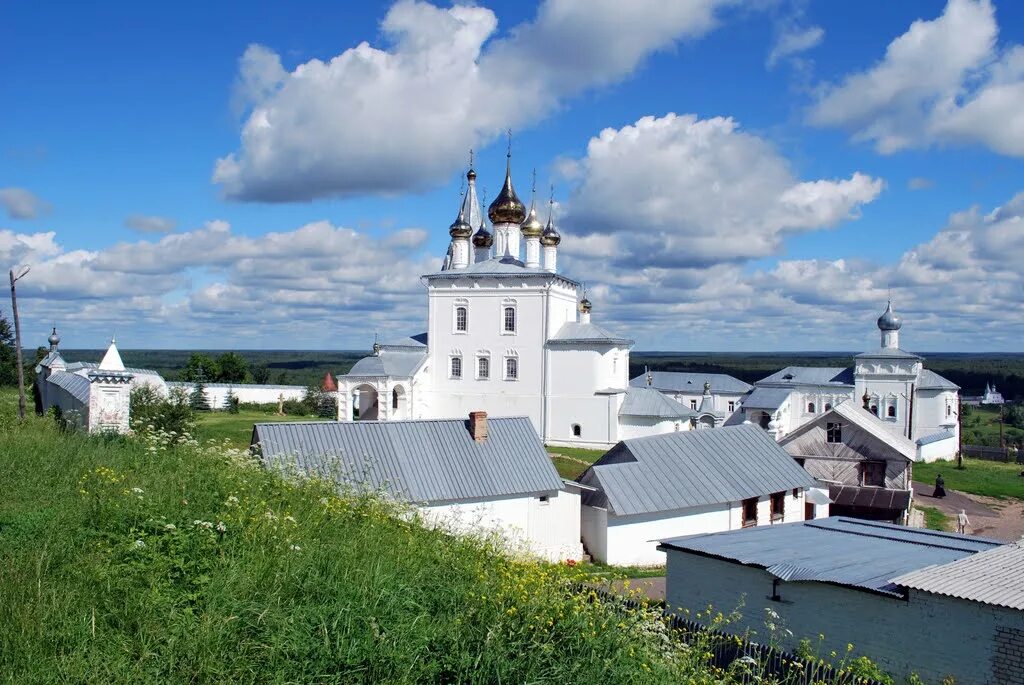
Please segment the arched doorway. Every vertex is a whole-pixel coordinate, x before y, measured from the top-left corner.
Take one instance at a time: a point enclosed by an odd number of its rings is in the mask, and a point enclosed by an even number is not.
[[[408,396],[403,386],[398,385],[393,388],[391,395],[391,410],[390,414],[393,419],[404,419],[409,418],[408,413]]]
[[[355,387],[352,391],[352,402],[353,420],[377,420],[379,417],[379,411],[378,394],[375,388],[368,384],[362,384]]]

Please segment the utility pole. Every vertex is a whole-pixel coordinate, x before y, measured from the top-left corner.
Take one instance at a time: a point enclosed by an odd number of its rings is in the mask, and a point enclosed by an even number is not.
[[[957,413],[958,435],[957,468],[962,470],[964,468],[963,463],[963,435],[962,410],[963,406],[962,401],[962,397],[958,391],[957,396],[958,404]]]
[[[18,268],[18,274],[15,276],[15,270],[11,269],[9,273],[12,305],[12,312],[15,328],[15,346],[17,370],[19,397],[18,411],[20,420],[24,421],[26,409],[26,401],[24,381],[24,371],[22,355],[22,346],[20,332],[20,321],[17,307],[16,292],[16,282],[29,273],[30,267],[26,266]]]

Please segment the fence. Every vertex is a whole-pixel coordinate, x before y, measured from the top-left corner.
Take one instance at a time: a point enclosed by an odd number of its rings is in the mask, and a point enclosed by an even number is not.
[[[1024,464],[1024,453],[1020,450],[1008,448],[991,447],[978,445],[972,445],[964,444],[962,448],[963,457],[983,460],[1004,462],[1011,463]]]
[[[688,619],[666,612],[666,616],[676,639],[688,644],[699,640],[702,648],[711,654],[707,663],[715,668],[726,669],[736,661],[748,657],[756,662],[749,675],[742,678],[742,682],[761,682],[773,678],[788,685],[884,685],[880,681],[859,677],[848,672],[840,673],[831,665],[798,656],[771,646],[755,643],[742,637],[714,630]],[[641,603],[592,586],[579,586],[579,590],[594,591],[605,601],[614,601],[627,608],[637,608]]]

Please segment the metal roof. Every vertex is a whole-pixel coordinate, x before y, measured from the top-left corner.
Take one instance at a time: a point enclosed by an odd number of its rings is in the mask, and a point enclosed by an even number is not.
[[[656,389],[645,387],[627,387],[625,391],[625,397],[619,411],[619,416],[634,416],[690,420],[696,413],[678,402],[667,397]]]
[[[778,384],[836,386],[854,386],[853,368],[823,367],[807,367],[789,366],[759,381],[755,385],[759,386],[763,384]]]
[[[527,267],[519,259],[505,258],[492,258],[481,262],[474,262],[463,268],[455,269],[450,269],[424,274],[422,278],[433,279],[453,279],[469,275],[476,276],[541,276],[562,279],[573,284],[580,285],[575,281],[562,275],[539,268]]]
[[[82,370],[100,370],[100,364],[89,362],[74,362],[67,365],[67,370],[71,372]],[[147,375],[160,376],[159,372],[151,369],[147,369],[131,367],[125,367],[123,371],[136,375]]]
[[[632,345],[635,341],[614,334],[599,326],[591,323],[567,322],[549,339],[548,344],[587,343],[601,343],[623,345]]]
[[[841,484],[829,484],[829,498],[832,503],[839,505],[877,509],[904,510],[909,507],[911,498],[911,490],[890,489],[882,487],[847,485]]]
[[[710,381],[712,394],[742,394],[750,391],[753,386],[729,375],[713,373],[685,372],[670,372],[654,371],[649,373],[652,378],[651,387],[664,392],[690,393],[697,394],[703,393],[703,384]],[[630,380],[630,385],[639,387],[647,385],[646,374],[642,374]]]
[[[1004,545],[942,565],[927,567],[901,575],[892,581],[898,585],[922,591],[1024,611],[1024,576],[1021,572],[1024,567],[1024,547],[1018,542]]]
[[[920,446],[927,445],[949,439],[955,438],[955,434],[949,430],[943,430],[917,439],[916,444]]]
[[[37,374],[41,367],[50,367],[54,362],[59,361],[65,363],[62,357],[57,350],[51,350],[36,366]]]
[[[782,579],[827,582],[898,595],[901,575],[936,564],[945,564],[1001,546],[995,540],[840,517],[809,521],[757,527],[671,539],[660,543],[663,548],[698,553],[764,569]]]
[[[923,358],[918,355],[896,348],[879,348],[874,350],[865,352],[855,355],[854,359],[869,358],[896,358],[920,360]]]
[[[422,350],[427,346],[428,333],[422,333],[417,335],[390,342],[379,344],[382,350],[402,351],[415,350]]]
[[[420,503],[437,503],[550,493],[562,490],[564,486],[528,417],[488,418],[488,438],[477,443],[470,434],[468,421],[463,419],[399,421],[259,423],[254,426],[253,442],[259,442],[263,463],[274,466],[296,465],[303,472],[314,473],[357,487],[374,490],[382,489],[395,498]]]
[[[780,445],[791,443],[814,426],[837,418],[854,425],[890,447],[908,460],[913,461],[917,455],[917,445],[896,430],[897,426],[881,419],[850,400],[845,400],[828,411],[806,422],[780,440]]]
[[[927,369],[922,369],[919,375],[918,382],[918,389],[960,390],[959,386],[935,372]]]
[[[753,391],[746,397],[742,399],[742,407],[752,409],[765,409],[776,410],[788,398],[793,390],[782,388],[767,388],[755,387]]]
[[[59,371],[51,374],[46,380],[63,389],[76,399],[88,405],[91,383],[87,378],[77,374]]]
[[[425,360],[427,355],[426,351],[404,351],[382,350],[379,354],[365,357],[356,362],[345,376],[374,377],[381,377],[385,376],[405,378],[411,377]]]
[[[585,471],[579,481],[600,487],[600,496],[584,495],[584,503],[602,506],[606,503],[618,515],[642,514],[683,509],[701,505],[737,502],[748,498],[798,488],[815,487],[816,483],[765,431],[754,425],[675,432],[621,441]]]

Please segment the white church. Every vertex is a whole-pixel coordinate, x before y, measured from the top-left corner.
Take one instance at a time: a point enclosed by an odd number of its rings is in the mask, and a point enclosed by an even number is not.
[[[457,215],[449,229],[450,245],[440,270],[424,275],[428,297],[428,332],[402,341],[374,345],[373,355],[358,361],[348,374],[338,377],[338,420],[368,419],[381,420],[466,417],[471,411],[483,410],[494,416],[528,416],[545,444],[607,448],[624,438],[689,429],[694,412],[649,387],[629,387],[629,353],[634,341],[604,329],[591,320],[592,305],[583,295],[581,283],[558,272],[558,252],[561,239],[549,208],[546,226],[538,216],[535,197],[528,210],[513,189],[509,156],[503,187],[488,209],[489,231],[477,193],[475,170],[467,172],[467,188]]]

